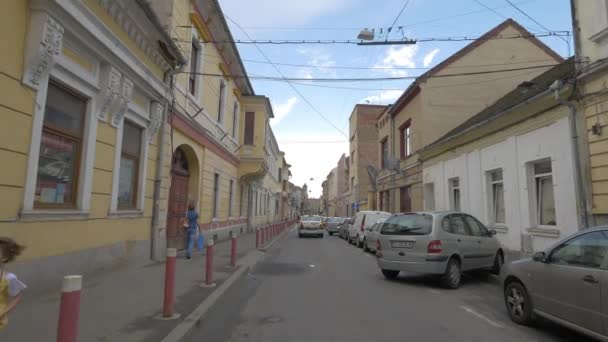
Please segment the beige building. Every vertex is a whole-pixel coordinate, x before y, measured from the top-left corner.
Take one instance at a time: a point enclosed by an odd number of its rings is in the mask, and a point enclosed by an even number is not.
[[[570,104],[574,104],[578,119],[579,147],[576,151],[581,164],[580,171],[580,185],[583,189],[581,205],[585,215],[582,219],[586,226],[608,224],[608,93],[605,86],[608,81],[608,7],[607,1],[593,0],[573,0],[573,30],[575,34],[575,48],[577,64],[577,81],[578,93]]]
[[[393,212],[417,211],[423,209],[423,193],[434,193],[432,188],[422,190],[422,166],[417,151],[440,137],[498,99],[519,84],[532,78],[547,70],[551,66],[561,62],[562,58],[537,39],[516,22],[510,19],[505,21],[424,74],[408,87],[401,97],[387,110],[379,116],[376,154],[380,156],[376,165],[380,170],[377,178],[378,188],[378,206],[382,209]],[[502,39],[493,39],[501,37],[523,36],[530,38]]]
[[[348,208],[347,216],[351,216],[358,211],[374,208],[374,186],[368,174],[368,167],[374,167],[378,162],[378,151],[377,147],[378,131],[376,124],[377,116],[387,108],[387,106],[381,105],[357,104],[354,108],[349,120],[349,134],[350,148],[348,181],[348,189],[345,195]]]

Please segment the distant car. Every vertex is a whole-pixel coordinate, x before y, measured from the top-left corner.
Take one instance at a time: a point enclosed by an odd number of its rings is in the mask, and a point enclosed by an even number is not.
[[[300,223],[298,231],[298,236],[301,238],[305,236],[317,236],[323,238],[324,234],[323,224],[321,216],[310,215],[306,215],[301,217]]]
[[[341,238],[345,240],[348,240],[348,229],[350,225],[352,222],[352,218],[345,218],[341,225],[340,225],[338,234],[340,237]]]
[[[342,223],[344,222],[345,218],[339,217],[332,217],[327,220],[326,225],[326,229],[329,235],[332,235],[339,232],[339,228]]]
[[[473,216],[458,212],[419,212],[398,214],[387,219],[380,230],[376,246],[377,264],[386,278],[393,279],[397,277],[400,271],[424,274],[440,275],[443,287],[452,289],[459,288],[462,272],[477,269],[487,269],[499,273],[504,257],[501,245],[494,236],[496,232],[488,229]]]
[[[370,227],[365,229],[364,239],[363,243],[363,247],[364,251],[375,252],[376,248],[377,239],[379,235],[379,232],[383,224],[387,220],[383,219],[379,219],[375,224]]]
[[[505,265],[501,273],[505,302],[509,316],[515,323],[528,324],[532,323],[535,316],[540,316],[601,340],[608,341],[608,332],[606,328],[606,318],[608,314],[608,307],[606,303],[606,291],[608,287],[608,225],[581,231],[565,238],[545,251],[534,254],[533,258],[514,261]]]
[[[348,239],[350,243],[354,244],[360,248],[364,247],[363,246],[363,241],[365,229],[370,227],[380,219],[385,219],[391,216],[392,214],[387,212],[379,211],[360,211],[355,215],[353,224],[350,225],[348,231]]]

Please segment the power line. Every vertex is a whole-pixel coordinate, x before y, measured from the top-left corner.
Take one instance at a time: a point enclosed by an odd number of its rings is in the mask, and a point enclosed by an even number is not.
[[[522,14],[535,23],[540,27],[545,30],[550,31],[549,29],[533,18],[524,11],[521,9],[519,7],[509,0],[504,0]],[[569,48],[569,41],[562,37],[560,38],[565,41],[568,45],[568,50]]]
[[[533,34],[500,35],[491,37],[475,36],[432,37],[389,41],[383,41],[383,43],[405,44],[435,42],[459,42],[466,41],[489,40],[516,39],[541,38],[546,37],[568,37],[572,35],[571,31],[564,30],[562,31],[550,31]],[[229,44],[260,45],[361,45],[362,40],[315,39],[291,40],[287,39],[281,40],[256,40],[248,38],[249,40],[226,40],[196,41],[197,43]],[[192,43],[192,40],[184,40],[173,37],[173,42]],[[365,41],[363,45],[371,45]]]
[[[182,73],[209,76],[239,78],[246,78],[268,80],[285,81],[289,82],[294,81],[305,81],[328,82],[356,82],[379,81],[408,80],[414,80],[420,77],[422,75],[414,76],[379,77],[371,78],[317,78],[287,77],[280,73],[281,77],[269,76],[223,75],[225,74],[205,73],[198,72],[194,73],[186,72],[179,72]],[[487,74],[509,72],[514,71],[535,69],[552,67],[560,64],[550,64],[546,65],[540,65],[516,68],[471,72],[434,75],[426,76],[430,78],[441,78],[461,76],[467,76]],[[275,66],[277,70],[279,69]]]
[[[387,30],[388,31],[386,37],[387,38],[396,23],[403,12],[410,2],[410,0],[407,0],[401,9],[391,25]]]
[[[508,18],[495,10],[496,9],[491,8],[480,1],[478,0],[472,0],[474,1],[478,4],[490,11],[497,15],[498,16],[506,20]]]
[[[289,85],[303,101],[325,121],[337,130],[343,135],[348,138],[348,136],[341,130],[337,127],[320,112],[300,91],[292,84],[290,82],[283,74],[277,66],[273,64],[269,57],[263,52],[259,46],[255,45],[255,47],[260,53],[273,67],[285,82],[286,80]],[[248,39],[252,39],[247,32],[235,21],[226,15],[224,16],[238,27],[245,35]]]

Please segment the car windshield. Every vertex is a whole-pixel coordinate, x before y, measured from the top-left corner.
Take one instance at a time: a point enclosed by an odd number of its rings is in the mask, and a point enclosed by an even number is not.
[[[329,219],[329,221],[327,222],[332,223],[338,223],[342,222],[342,218],[336,217]]]
[[[381,234],[388,235],[427,235],[431,233],[433,219],[431,215],[425,214],[405,214],[403,215],[395,215],[386,220],[381,229]]]
[[[302,221],[305,222],[319,222],[321,221],[321,217],[317,216],[304,216],[303,218],[302,216]]]

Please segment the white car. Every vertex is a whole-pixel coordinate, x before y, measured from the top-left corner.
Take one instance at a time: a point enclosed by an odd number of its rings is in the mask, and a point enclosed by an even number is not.
[[[363,242],[365,231],[365,229],[370,227],[374,224],[381,219],[386,219],[392,215],[392,214],[388,212],[378,211],[360,211],[355,215],[354,219],[354,223],[349,226],[348,231],[349,242],[356,245],[360,248],[364,247],[363,246]]]
[[[298,232],[298,236],[301,238],[305,236],[315,236],[323,238],[324,234],[324,224],[321,216],[311,215],[306,215],[301,218],[299,227]]]
[[[375,252],[376,248],[377,240],[379,236],[379,232],[382,226],[386,219],[379,219],[375,224],[370,227],[365,229],[365,231],[363,243],[363,247],[364,251],[371,252]]]

